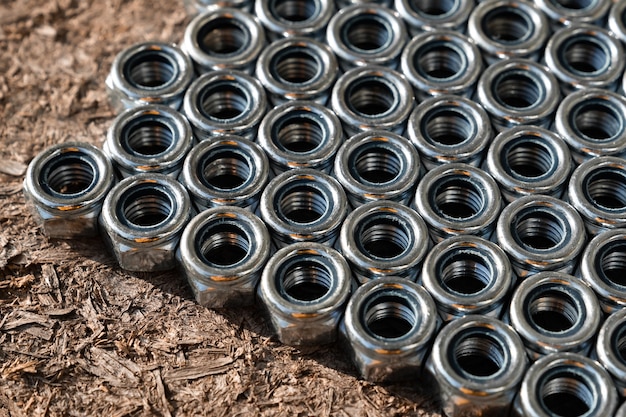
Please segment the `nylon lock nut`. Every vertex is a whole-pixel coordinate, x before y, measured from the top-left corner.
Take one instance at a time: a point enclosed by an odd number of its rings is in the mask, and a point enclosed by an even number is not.
[[[273,40],[283,37],[295,37],[297,36],[308,37],[320,40],[324,37],[326,27],[332,16],[335,10],[335,5],[333,0],[270,0],[268,1],[257,1],[255,4],[255,13],[258,17],[268,32],[269,37]]]
[[[111,190],[105,199],[100,218],[100,224],[106,242],[121,268],[130,271],[161,271],[175,268],[175,251],[184,228],[190,220],[192,214],[190,198],[182,185],[170,177],[162,174],[144,173],[124,179]]]
[[[403,278],[397,277],[386,277],[368,282],[357,289],[347,305],[343,321],[340,326],[340,333],[346,349],[360,376],[368,381],[385,382],[405,380],[415,380],[420,376],[423,363],[439,325],[433,300],[424,288]]]
[[[425,31],[447,30],[458,32],[464,32],[465,27],[470,14],[475,5],[473,0],[428,1],[395,0],[394,7],[406,23],[410,33],[413,37]]]
[[[94,236],[98,234],[98,219],[105,197],[115,181],[113,168],[108,158],[97,148],[90,144],[78,142],[69,142],[51,146],[36,156],[29,164],[23,184],[23,191],[36,221],[48,237],[67,239],[84,236]]]
[[[600,363],[611,375],[620,396],[626,398],[626,364],[624,347],[626,346],[626,309],[621,309],[610,315],[603,323],[598,334],[594,355]]]
[[[284,247],[272,256],[264,269],[258,289],[258,298],[268,315],[271,326],[281,343],[294,346],[306,346],[333,343],[336,339],[338,325],[351,292],[351,276],[349,266],[339,252],[325,245],[313,242],[301,242]]]
[[[270,239],[268,230],[260,219],[249,211],[236,207],[223,206],[209,209],[200,213],[185,227],[177,254],[179,264],[199,304],[211,308],[253,305],[255,297],[255,288],[260,278],[262,270],[270,256]]]

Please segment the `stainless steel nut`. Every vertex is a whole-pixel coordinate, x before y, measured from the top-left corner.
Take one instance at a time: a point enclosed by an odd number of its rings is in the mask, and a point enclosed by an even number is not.
[[[475,5],[473,0],[428,1],[399,0],[395,0],[394,7],[398,12],[405,22],[412,36],[416,36],[423,31],[447,30],[459,32],[464,32],[467,21],[472,10]]]
[[[501,61],[489,66],[483,73],[478,83],[477,90],[477,99],[491,116],[494,127],[499,131],[519,125],[536,125],[547,128],[552,122],[556,110],[561,100],[557,78],[547,68],[533,61],[518,59],[510,59]]]
[[[277,174],[293,169],[310,168],[329,173],[337,152],[343,141],[343,132],[341,123],[337,117],[332,111],[321,104],[308,101],[290,101],[274,108],[267,113],[261,122],[258,132],[257,141],[269,157],[272,169]]]
[[[350,264],[354,275],[361,284],[366,282],[388,276],[395,276],[411,281],[415,281],[423,260],[431,246],[426,225],[422,219],[414,210],[397,202],[381,200],[361,205],[349,214],[342,225],[338,245],[341,251]]]
[[[177,109],[181,106],[185,92],[194,78],[193,64],[188,55],[175,45],[161,42],[145,42],[133,45],[120,52],[115,58],[105,82],[106,88],[111,105],[115,111],[120,112],[128,108],[146,104],[162,104]]]
[[[195,16],[201,13],[212,10],[226,7],[233,8],[237,8],[246,11],[250,11],[254,3],[254,0],[183,0],[185,8],[190,16]]]
[[[531,2],[523,0],[491,0],[479,3],[473,10],[468,20],[468,34],[477,44],[481,49],[486,62],[491,64],[501,59],[518,58],[525,58],[535,60],[539,58],[543,47],[550,35],[550,28],[546,16]]]
[[[306,168],[288,171],[272,179],[266,187],[262,194],[259,209],[261,217],[269,228],[273,239],[279,248],[295,242],[319,242],[332,246],[335,241],[348,210],[347,198],[342,187],[335,179],[328,175],[313,169]]]
[[[579,256],[586,244],[586,234],[583,220],[575,209],[566,202],[547,195],[531,195],[522,197],[506,206],[499,217],[496,230],[497,242],[508,254],[516,274],[521,278],[525,278],[535,273],[543,271],[559,271],[567,273],[572,273]]]
[[[485,110],[477,103],[467,98],[448,95],[444,95],[425,100],[418,105],[411,114],[408,121],[407,132],[409,138],[420,154],[427,170],[443,165],[453,163],[465,163],[476,166],[480,165],[487,148],[493,136],[493,131],[489,117]]]
[[[624,43],[626,43],[626,3],[622,2],[616,1],[611,8],[608,19],[608,26],[611,31]],[[626,407],[625,410],[626,413]]]
[[[414,98],[411,86],[404,76],[389,68],[377,66],[367,66],[353,69],[340,76],[332,90],[331,99],[331,108],[341,120],[347,136],[373,129],[390,131],[401,134],[405,131],[406,121],[414,106]]]
[[[498,317],[516,280],[509,261],[503,250],[494,243],[477,236],[468,235],[452,237],[441,242],[434,247],[425,258],[419,282],[425,287],[435,300],[439,314],[445,322],[470,314],[480,314]]]
[[[610,315],[603,323],[598,334],[594,355],[600,363],[611,375],[620,396],[626,397],[626,329],[626,309],[621,309]]]
[[[573,173],[570,179],[567,194],[570,204],[580,213],[584,220],[588,231],[592,236],[609,229],[622,228],[626,227],[626,159],[608,156],[591,159],[581,164]]]
[[[560,198],[566,187],[573,165],[571,154],[567,145],[560,136],[549,130],[536,126],[519,126],[503,131],[491,143],[483,167],[498,183],[504,199],[508,204],[525,195],[542,194],[549,195]]]
[[[337,152],[334,165],[333,174],[346,191],[351,205],[355,208],[367,202],[379,200],[393,200],[407,205],[413,196],[414,190],[421,174],[421,164],[418,152],[412,144],[405,138],[387,131],[372,130],[358,134],[343,143]]]
[[[335,5],[333,0],[268,0],[266,1],[257,1],[255,4],[255,10],[256,14],[268,32],[271,39],[283,37],[304,36],[322,40],[323,39],[326,27],[332,16],[335,10]]]
[[[586,23],[602,25],[605,17],[611,7],[612,0],[535,0],[535,4],[553,21],[560,25],[567,26],[578,23]]]
[[[257,58],[265,46],[265,33],[257,18],[245,11],[229,7],[218,7],[196,16],[187,26],[185,30],[181,47],[191,58],[198,73],[202,74],[211,71],[233,69],[251,73],[254,69]]]
[[[626,400],[619,408],[616,412],[614,417],[626,417]]]
[[[264,269],[258,289],[258,299],[267,312],[273,329],[282,343],[289,345],[314,345],[331,343],[336,340],[338,325],[351,292],[351,274],[347,263],[340,253],[328,246],[313,242],[301,242],[284,247],[272,256]]]
[[[490,417],[498,417],[507,415],[528,366],[528,362],[522,341],[511,327],[494,318],[480,315],[469,315],[449,322],[439,333],[433,345],[433,349],[427,362],[427,371],[434,383],[444,416],[453,417],[479,416]]]
[[[386,7],[372,3],[357,4],[340,9],[329,22],[326,33],[326,38],[329,45],[338,58],[344,72],[351,68],[369,65],[379,65],[393,68],[397,67],[402,50],[407,40],[406,28],[398,13]]]
[[[103,149],[123,178],[144,172],[160,173],[176,177],[180,171],[186,155],[192,147],[194,140],[191,127],[187,119],[177,111],[169,107],[161,105],[144,105],[126,110],[115,118],[108,130]]]
[[[401,68],[402,72],[413,86],[417,97],[423,100],[429,97],[450,94],[471,97],[474,92],[476,83],[483,69],[481,53],[475,43],[468,37],[460,33],[450,30],[435,30],[415,35],[405,47],[401,56]]]
[[[100,224],[106,242],[121,268],[130,271],[160,271],[175,268],[175,252],[184,228],[192,216],[190,199],[184,187],[169,176],[153,173],[143,173],[124,179],[111,190],[105,199],[100,217]]]
[[[271,247],[269,233],[265,225],[257,216],[246,210],[238,207],[221,206],[209,209],[198,214],[184,229],[177,254],[177,259],[198,303],[209,308],[217,308],[253,305],[255,298],[255,288],[259,281],[263,268],[270,256]]]
[[[293,37],[272,42],[261,54],[256,64],[256,75],[268,92],[270,101],[276,105],[289,101],[298,100],[312,100],[322,105],[326,103],[336,79],[338,71],[338,64],[335,56],[328,46],[315,40],[301,37]]]
[[[115,182],[113,167],[107,157],[97,148],[90,144],[78,142],[69,142],[54,145],[46,149],[35,157],[28,166],[23,185],[23,191],[35,219],[46,235],[52,238],[73,238],[81,236],[94,236],[98,234],[98,218],[106,195]]]
[[[203,140],[190,151],[186,158],[180,175],[179,180],[188,190],[194,204],[200,212],[212,207],[229,206],[238,206],[254,212],[257,208],[261,193],[269,179],[269,163],[267,157],[263,151],[257,144],[238,136],[231,136],[227,135]]]
[[[381,382],[408,380],[414,380],[419,377],[426,356],[439,325],[433,300],[424,288],[403,278],[391,276],[370,281],[357,289],[351,298],[346,308],[345,314],[340,326],[340,332],[346,349],[360,376],[368,381]]]
[[[355,5],[361,4],[366,5],[379,5],[387,7],[391,7],[392,0],[335,0],[336,5],[339,9]]]
[[[626,99],[622,95],[601,89],[589,88],[568,94],[560,104],[555,115],[554,129],[569,145],[574,160],[579,164],[593,157],[607,155],[622,157],[626,156]]]
[[[184,97],[184,112],[191,124],[197,139],[202,140],[212,136],[231,135],[238,135],[252,140],[256,135],[257,127],[266,112],[267,100],[265,92],[259,81],[251,76],[236,70],[211,71],[201,76],[191,84]]]
[[[557,31],[550,39],[545,48],[544,58],[547,65],[560,81],[564,94],[585,88],[603,88],[615,91],[618,81],[624,70],[624,49],[619,40],[609,31],[597,26],[585,24],[575,24]]]
[[[612,416],[617,404],[617,393],[609,375],[597,362],[580,354],[567,352],[550,354],[542,358],[533,364],[527,372],[516,400],[512,416],[519,417],[583,416],[596,417]]]
[[[453,163],[434,168],[425,175],[417,186],[414,202],[415,208],[428,225],[431,237],[436,242],[455,235],[476,235],[486,238],[490,237],[495,227],[502,205],[502,200],[497,184],[489,174],[478,168],[467,164]]]

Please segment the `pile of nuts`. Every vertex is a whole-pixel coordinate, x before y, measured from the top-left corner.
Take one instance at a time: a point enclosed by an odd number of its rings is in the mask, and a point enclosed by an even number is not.
[[[40,153],[29,166],[23,189],[45,234],[55,239],[102,235],[123,270],[156,271],[180,268],[199,303],[214,309],[256,304],[263,308],[279,340],[292,346],[342,342],[362,378],[377,382],[408,380],[434,388],[446,416],[609,416],[626,394],[626,88],[624,44],[626,40],[626,0],[428,0],[256,0],[186,0],[192,18],[179,46],[157,42],[140,43],[124,50],[115,59],[105,86],[117,112],[102,150],[85,143],[61,143]],[[615,415],[626,416],[626,404]]]

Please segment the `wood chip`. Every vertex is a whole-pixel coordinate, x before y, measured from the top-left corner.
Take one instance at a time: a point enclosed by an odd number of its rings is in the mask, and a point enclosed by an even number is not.
[[[211,375],[221,374],[226,372],[232,367],[228,366],[233,363],[235,359],[229,358],[220,358],[209,361],[211,363],[195,364],[191,364],[182,368],[169,370],[164,373],[163,378],[167,383],[171,383],[177,381],[199,379]]]
[[[18,161],[8,160],[3,160],[0,164],[0,172],[5,174],[18,177],[24,175],[28,166],[23,163]]]

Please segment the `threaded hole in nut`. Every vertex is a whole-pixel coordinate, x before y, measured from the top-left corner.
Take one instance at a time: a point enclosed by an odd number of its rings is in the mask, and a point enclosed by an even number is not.
[[[161,154],[171,147],[174,141],[174,133],[170,126],[162,122],[155,120],[141,120],[137,123],[130,126],[122,132],[123,142],[123,146],[131,153],[147,156],[152,156]]]
[[[470,139],[474,136],[474,123],[468,118],[467,114],[447,108],[441,108],[429,112],[425,119],[425,135],[433,144],[440,144],[448,146],[453,146],[458,145]]]
[[[490,284],[493,279],[493,272],[489,265],[487,265],[484,258],[474,254],[461,252],[445,259],[441,266],[441,275],[440,280],[444,287],[454,292],[465,295],[471,295],[476,294],[484,290]]]
[[[178,71],[178,67],[173,59],[161,51],[149,50],[140,52],[130,59],[126,64],[123,71],[129,81],[134,87],[145,88],[153,88],[162,87],[170,83],[177,77]]]
[[[345,40],[344,41],[349,48],[358,51],[376,51],[386,46],[391,40],[393,36],[388,26],[381,18],[371,15],[360,15],[349,20],[346,24],[344,31]]]
[[[469,181],[462,179],[453,179],[443,183],[436,189],[434,202],[436,207],[440,213],[451,218],[462,219],[467,219],[478,214],[483,209],[485,202],[482,194],[475,184]]]
[[[585,104],[576,112],[573,120],[575,129],[590,139],[601,141],[610,139],[618,135],[623,132],[623,124],[624,116],[616,112],[615,109],[600,102],[594,102]]]
[[[593,0],[551,0],[553,4],[560,6],[567,9],[578,10],[586,9],[593,5],[597,1]]]
[[[359,233],[358,240],[363,249],[369,256],[377,258],[388,259],[394,258],[403,254],[410,248],[413,242],[412,235],[403,224],[395,220],[387,218],[383,218],[372,222],[364,227]]]
[[[539,143],[533,142],[520,142],[511,147],[506,153],[505,157],[506,165],[513,173],[519,176],[529,178],[536,178],[544,175],[551,171],[555,162],[549,149],[545,146]]]
[[[55,192],[64,195],[72,195],[84,192],[90,188],[94,182],[96,177],[95,167],[85,159],[77,156],[65,156],[53,160],[47,163],[42,172],[45,177],[42,179],[42,183],[47,184],[48,187]]]
[[[199,176],[205,185],[225,190],[230,190],[239,187],[249,180],[252,174],[252,168],[248,160],[238,153],[230,151],[224,151],[211,154],[200,166]]]
[[[414,65],[418,71],[430,78],[439,79],[447,79],[455,76],[464,71],[465,61],[463,56],[455,49],[443,43],[437,43],[430,47],[425,47],[423,52],[418,53],[414,58]]]
[[[497,8],[491,11],[483,18],[482,25],[484,33],[493,41],[503,43],[512,43],[519,42],[532,35],[534,28],[528,17],[519,9],[504,6]]]
[[[319,61],[309,52],[302,50],[294,50],[281,55],[273,65],[279,78],[288,83],[297,84],[303,84],[309,82],[318,76],[321,70]]]
[[[231,224],[218,224],[210,227],[206,231],[200,244],[200,252],[206,262],[221,266],[229,266],[234,265],[246,258],[250,251],[250,243],[249,238],[245,232],[240,228]]]
[[[575,371],[564,370],[554,375],[551,375],[548,380],[543,383],[540,389],[540,397],[546,410],[554,415],[565,417],[579,417],[585,415],[593,406],[595,401],[593,391],[585,380]]]
[[[585,182],[585,190],[593,204],[602,208],[612,210],[618,210],[626,208],[626,176],[621,171],[610,169],[600,170],[591,174]]]
[[[417,314],[415,310],[405,298],[397,296],[390,295],[379,297],[366,308],[364,316],[364,323],[367,330],[374,335],[381,338],[390,339],[399,338],[408,334],[417,324]]]
[[[520,216],[515,225],[515,232],[516,236],[523,245],[532,249],[538,250],[542,250],[554,248],[567,237],[567,232],[563,223],[553,214],[543,211],[533,211]]]
[[[606,248],[601,255],[599,266],[601,272],[607,280],[611,283],[622,287],[626,287],[626,244],[614,244]]]
[[[352,110],[357,112],[366,116],[379,116],[389,111],[394,107],[395,101],[395,95],[391,87],[381,80],[371,78],[369,79],[361,80],[361,82],[354,83],[348,92],[348,105]]]
[[[209,21],[199,31],[197,37],[197,41],[200,48],[203,52],[212,55],[220,55],[231,54],[242,50],[250,41],[250,34],[244,29],[240,23],[231,18],[224,17]]]
[[[458,0],[414,0],[410,2],[411,8],[415,11],[422,14],[434,16],[439,16],[447,14],[451,12],[458,7]]]
[[[528,301],[528,314],[531,322],[538,328],[551,332],[563,332],[572,328],[578,320],[581,313],[575,302],[570,295],[562,291],[556,290],[546,290],[538,292]]]
[[[318,2],[314,0],[276,0],[272,2],[271,7],[273,14],[282,20],[289,22],[303,22],[314,18],[319,14],[318,7]]]
[[[626,323],[622,322],[618,326],[612,338],[612,348],[621,362],[626,363]]]
[[[467,335],[458,342],[454,349],[454,357],[459,367],[465,372],[476,377],[487,377],[495,374],[502,369],[505,363],[505,349],[500,342],[488,335],[484,334],[475,334],[471,335]]]
[[[318,262],[310,261],[299,261],[289,266],[282,277],[282,285],[286,293],[294,299],[305,302],[317,300],[325,296],[329,292],[333,285],[333,275],[328,267]]]
[[[291,189],[280,198],[279,205],[280,210],[285,218],[293,222],[303,224],[315,222],[321,218],[329,209],[329,202],[327,198],[319,189],[308,186],[298,186]]]
[[[608,51],[598,41],[591,38],[585,38],[570,42],[565,48],[562,56],[565,66],[577,72],[585,74],[590,74],[599,72],[605,69],[611,60]]]
[[[381,184],[390,182],[397,178],[402,169],[402,161],[399,155],[388,149],[380,147],[368,147],[357,154],[354,158],[354,173],[356,177],[371,183],[377,184]]]
[[[238,86],[231,83],[218,83],[218,84],[210,86],[200,95],[199,101],[199,107],[206,117],[222,120],[226,120],[235,118],[245,113],[249,109],[250,103],[248,95]]]
[[[155,226],[165,221],[171,215],[173,208],[173,203],[169,196],[164,192],[158,189],[151,187],[142,187],[133,191],[123,198],[122,211],[124,218],[133,225],[141,227],[146,227]]]
[[[496,99],[506,106],[517,109],[523,109],[531,107],[541,101],[542,97],[542,88],[534,78],[522,73],[511,73],[509,74],[504,74],[501,78],[496,81],[495,92]]]
[[[294,153],[305,153],[310,152],[320,147],[324,142],[326,136],[326,132],[320,122],[312,118],[299,116],[295,115],[278,121],[277,126],[276,140],[280,146],[284,149]]]

